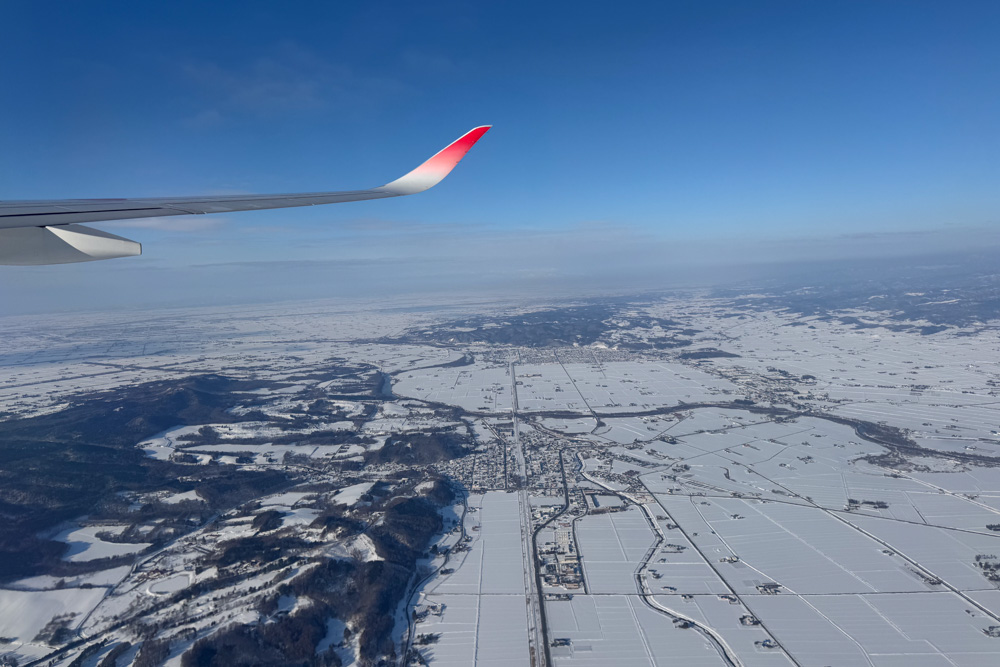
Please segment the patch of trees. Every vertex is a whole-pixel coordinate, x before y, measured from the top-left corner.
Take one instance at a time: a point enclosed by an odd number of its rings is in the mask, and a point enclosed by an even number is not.
[[[466,438],[455,430],[449,429],[429,432],[417,432],[400,434],[389,439],[383,447],[365,453],[365,464],[395,463],[405,465],[424,465],[454,459],[467,455],[471,450],[466,443]]]
[[[975,565],[981,570],[983,575],[989,580],[993,582],[1000,582],[1000,563],[995,555],[989,554],[980,554],[975,556]]]
[[[251,523],[251,527],[259,532],[266,532],[274,530],[282,526],[283,520],[284,512],[276,510],[267,510],[256,515]]]
[[[713,348],[705,348],[707,349],[696,350],[679,354],[679,358],[691,360],[717,358],[739,358],[740,355]]]
[[[169,656],[170,650],[170,645],[168,640],[149,639],[143,642],[133,662],[133,667],[160,667],[166,660]]]
[[[621,350],[638,351],[661,350],[673,349],[688,346],[692,344],[691,340],[680,338],[668,337],[670,338],[658,338],[647,341],[638,340],[632,341],[622,341],[616,342],[615,347]]]
[[[237,563],[246,562],[266,563],[276,561],[294,551],[298,551],[309,546],[307,542],[297,537],[270,535],[257,535],[250,537],[245,537],[221,543],[219,552],[213,556],[211,560],[220,567],[226,567]]]
[[[299,597],[305,596],[327,607],[331,614],[339,618],[348,618],[357,608],[358,585],[355,577],[358,567],[353,561],[338,559],[326,559],[322,563],[305,574],[292,580],[288,585],[289,592]]]
[[[361,521],[345,514],[342,509],[338,509],[338,505],[333,505],[323,510],[319,516],[311,523],[311,527],[316,528],[321,528],[326,532],[342,537],[347,537],[358,534],[364,530],[365,524]]]
[[[387,561],[406,565],[411,568],[416,560],[420,556],[433,535],[442,529],[443,523],[436,504],[425,497],[393,499],[386,508],[382,522],[368,531],[379,555]]]
[[[412,563],[409,567],[385,561],[370,561],[359,564],[355,577],[358,594],[355,615],[357,625],[361,630],[359,641],[359,648],[362,659],[370,662],[380,655],[393,654],[394,644],[391,637],[394,626],[394,612],[406,594],[409,582],[414,572]]]
[[[131,648],[131,643],[126,641],[116,644],[104,657],[98,665],[98,667],[117,667],[117,662],[119,658]]]
[[[198,470],[200,478],[197,487],[198,494],[205,500],[211,509],[222,509],[245,503],[256,498],[279,491],[290,484],[290,476],[282,471],[272,469],[255,471],[249,471],[225,467],[214,469],[204,467]],[[190,469],[185,469],[186,473],[190,474]]]
[[[298,447],[311,446],[322,446],[350,444],[370,445],[377,441],[372,436],[362,435],[346,430],[317,430],[307,433],[295,432],[279,436],[226,438],[225,443],[231,445],[294,445]],[[261,420],[269,421],[271,425],[287,430],[300,429],[308,427],[314,427],[315,423],[311,421],[299,424],[265,417]],[[198,451],[197,445],[189,447],[192,451]]]
[[[182,380],[145,383],[94,394],[66,409],[53,414],[7,422],[4,429],[5,434],[28,432],[38,439],[100,444],[118,448],[129,447],[141,440],[173,426],[211,422],[228,423],[247,420],[231,414],[228,410],[244,400],[239,393],[267,386],[266,382],[238,381],[216,375],[188,377]]]
[[[870,464],[886,468],[897,468],[907,463],[907,459],[898,452],[893,450],[890,450],[881,454],[871,454],[860,458]]]
[[[92,394],[68,408],[51,414],[0,422],[0,513],[5,518],[0,524],[0,581],[46,573],[62,565],[60,559],[67,546],[41,537],[37,534],[84,514],[98,515],[103,508],[121,512],[119,492],[142,492],[173,487],[179,477],[191,474],[191,468],[153,459],[134,447],[138,442],[172,426],[210,422],[231,422],[239,419],[226,411],[243,400],[236,392],[259,388],[267,383],[246,383],[212,375],[123,387],[111,391]],[[288,475],[277,471],[266,473],[236,471],[219,476],[215,468],[202,467],[197,470],[211,480],[198,490],[211,503],[237,503],[288,484]]]
[[[213,444],[219,441],[221,436],[216,429],[208,425],[204,425],[195,433],[190,433],[178,436],[174,439],[178,442],[206,444]]]
[[[849,498],[848,501],[848,509],[864,506],[870,507],[876,509],[887,509],[889,506],[887,502],[879,500],[874,501],[870,500],[860,500]]]
[[[449,322],[445,325],[429,329],[422,327],[394,340],[401,342],[420,342],[461,343],[484,342],[494,344],[507,344],[528,347],[541,347],[557,345],[588,345],[597,341],[605,332],[618,328],[614,325],[605,322],[614,316],[614,308],[606,303],[544,310],[499,317],[488,316],[471,318]]]
[[[281,618],[267,624],[248,626],[236,626],[199,641],[182,658],[182,667],[230,667],[234,666],[313,667],[340,666],[340,661],[332,651],[322,655],[316,655],[316,648],[326,635],[327,629],[325,619],[321,614],[311,612]]]
[[[103,640],[90,645],[83,649],[77,657],[66,666],[68,667],[82,667],[90,658],[104,647],[106,640]]]
[[[406,594],[413,571],[407,567],[383,561],[362,562],[328,559],[319,566],[281,588],[281,593],[310,598],[312,603],[293,614],[275,619],[267,623],[234,627],[198,641],[182,659],[184,667],[227,667],[231,665],[260,666],[313,666],[340,665],[339,660],[333,650],[317,655],[315,650],[326,635],[328,618],[350,619],[360,629],[359,648],[362,664],[375,664],[380,656],[392,655],[394,651],[392,636],[395,610]],[[341,640],[334,637],[335,644]]]
[[[379,505],[379,500],[385,497],[393,491],[393,486],[387,481],[383,480],[379,480],[372,485],[367,492],[360,496],[360,500],[372,504],[372,508],[369,508],[369,512]]]
[[[183,658],[184,667],[218,667],[233,665],[320,666],[340,664],[333,650],[316,655],[316,649],[325,636],[328,618],[342,619],[357,628],[361,665],[373,665],[383,658],[394,657],[393,629],[395,611],[406,596],[416,571],[416,562],[443,523],[438,511],[441,506],[454,501],[455,492],[447,481],[439,478],[421,496],[391,499],[385,506],[381,523],[369,529],[368,534],[383,560],[325,559],[317,566],[278,588],[278,594],[310,599],[311,604],[300,607],[295,613],[261,624],[235,627],[198,641]],[[226,543],[223,560],[234,563],[245,558],[266,559],[289,545],[288,538],[256,536]],[[342,526],[347,530],[360,532],[365,525],[330,507],[318,520],[327,526]],[[261,611],[273,613],[277,606],[276,598],[264,601]],[[383,484],[384,488],[372,489],[384,493],[392,488]]]
[[[437,505],[442,507],[450,504],[457,498],[456,493],[453,487],[447,480],[441,479],[435,479],[429,489],[423,490],[423,495],[428,498]]]

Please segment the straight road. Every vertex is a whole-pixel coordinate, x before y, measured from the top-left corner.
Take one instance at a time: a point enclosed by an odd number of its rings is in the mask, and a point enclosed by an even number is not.
[[[533,534],[530,502],[527,491],[522,488],[518,490],[520,512],[522,553],[524,569],[525,590],[527,598],[527,607],[530,650],[532,654],[532,664],[536,667],[547,667],[546,648],[541,609],[542,599],[537,583],[535,556],[532,539]],[[518,472],[522,485],[527,483],[527,474],[524,450],[519,437],[517,385],[515,363],[512,359],[509,366],[512,394],[512,444],[517,460]]]

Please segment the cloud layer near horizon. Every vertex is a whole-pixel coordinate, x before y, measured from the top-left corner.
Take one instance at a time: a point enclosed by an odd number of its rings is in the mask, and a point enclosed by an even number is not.
[[[132,237],[144,242],[144,257],[76,265],[41,267],[4,267],[0,297],[4,314],[69,310],[204,305],[304,299],[481,293],[506,296],[573,295],[717,285],[774,274],[793,264],[801,276],[803,265],[850,260],[894,259],[979,251],[998,245],[993,228],[961,227],[920,231],[836,234],[810,238],[732,238],[674,239],[645,230],[603,222],[588,223],[558,230],[445,224],[429,225],[361,217],[326,226],[244,226],[222,217],[203,222],[166,232],[170,225],[133,225]],[[275,253],[266,251],[268,237],[281,237]]]

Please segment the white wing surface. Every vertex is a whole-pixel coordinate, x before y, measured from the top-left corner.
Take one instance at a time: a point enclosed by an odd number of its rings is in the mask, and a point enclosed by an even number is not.
[[[135,242],[77,224],[111,220],[199,214],[210,214],[316,205],[385,198],[413,194],[429,189],[441,181],[491,126],[480,126],[468,132],[403,177],[382,186],[365,190],[286,194],[125,199],[17,201],[0,201],[0,265],[56,264],[141,255],[141,246]]]

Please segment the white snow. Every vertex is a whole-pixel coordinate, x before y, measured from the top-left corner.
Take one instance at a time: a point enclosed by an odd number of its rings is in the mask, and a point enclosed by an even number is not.
[[[362,495],[366,494],[372,487],[375,484],[371,482],[363,482],[340,489],[334,498],[335,503],[351,506],[357,503]]]
[[[175,504],[184,501],[193,501],[204,502],[195,490],[191,490],[183,493],[176,493],[161,499],[162,502],[170,504]]]
[[[70,546],[63,559],[73,562],[83,562],[98,559],[137,553],[149,547],[150,543],[114,543],[102,541],[96,534],[103,532],[120,533],[124,530],[125,526],[104,526],[97,525],[67,529],[52,539],[66,543]]]
[[[24,642],[33,640],[40,631],[56,616],[73,615],[67,625],[71,629],[75,629],[82,620],[103,598],[106,592],[103,588],[82,589],[73,588],[50,591],[20,591],[0,589],[0,636]]]
[[[79,576],[73,577],[58,577],[47,575],[37,576],[18,580],[9,584],[9,588],[21,590],[39,590],[54,589],[59,582],[63,582],[61,588],[79,587],[83,585],[94,586],[113,586],[125,578],[132,568],[126,565]]]
[[[262,499],[261,506],[271,506],[280,505],[292,507],[303,500],[315,495],[311,493],[301,492],[288,492]]]

